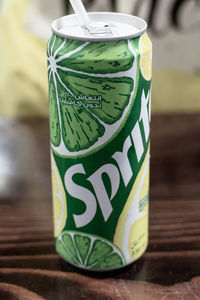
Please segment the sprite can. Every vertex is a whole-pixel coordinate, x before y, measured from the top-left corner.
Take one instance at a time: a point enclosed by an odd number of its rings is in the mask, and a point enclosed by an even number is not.
[[[149,167],[150,121],[151,99],[151,75],[152,47],[151,42],[146,33],[146,22],[139,18],[128,15],[113,13],[90,13],[91,26],[84,28],[79,26],[75,15],[70,15],[54,21],[52,27],[53,33],[47,45],[49,90],[50,122],[51,154],[54,217],[54,233],[57,252],[63,259],[80,268],[99,271],[117,269],[129,264],[141,257],[148,245]]]

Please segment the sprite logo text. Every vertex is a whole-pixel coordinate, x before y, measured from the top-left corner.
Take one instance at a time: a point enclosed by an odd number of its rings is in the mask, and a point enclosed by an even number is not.
[[[116,151],[111,157],[111,163],[104,164],[88,177],[82,163],[71,166],[66,172],[64,178],[65,187],[67,191],[72,197],[82,201],[85,205],[85,212],[79,215],[75,214],[73,216],[76,228],[79,228],[85,226],[91,222],[95,216],[97,211],[97,200],[105,222],[108,220],[113,210],[111,201],[117,194],[120,184],[120,173],[125,187],[128,185],[133,175],[133,171],[131,167],[131,164],[128,158],[128,152],[131,147],[134,147],[137,159],[137,163],[139,163],[143,154],[145,149],[143,139],[142,141],[141,126],[143,129],[146,144],[148,141],[150,130],[150,110],[151,94],[149,89],[147,96],[145,95],[144,88],[141,97],[141,109],[139,118],[134,125],[131,134],[127,136],[124,142],[122,151]],[[75,183],[72,176],[79,173],[85,175],[87,181],[89,181],[93,188],[94,192],[82,186]],[[110,196],[108,193],[104,184],[102,176],[105,172],[110,180],[111,190]]]

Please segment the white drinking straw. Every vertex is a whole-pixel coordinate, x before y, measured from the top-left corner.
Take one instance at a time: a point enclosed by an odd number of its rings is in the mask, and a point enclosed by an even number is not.
[[[81,26],[82,26],[86,27],[90,22],[88,15],[84,6],[81,0],[70,0],[70,2],[79,20]]]

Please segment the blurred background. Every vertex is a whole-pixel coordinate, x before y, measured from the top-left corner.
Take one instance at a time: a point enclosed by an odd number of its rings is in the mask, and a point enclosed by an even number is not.
[[[152,112],[187,112],[200,110],[200,0],[83,0],[88,11],[114,11],[136,15],[144,18],[149,24],[149,34],[153,44],[153,75]],[[72,12],[70,5],[68,0],[0,0],[0,99],[0,116],[48,116],[48,96],[46,62],[46,43],[51,34],[51,23],[54,19]]]
[[[52,205],[48,114],[49,116],[46,47],[46,43],[51,34],[51,24],[54,19],[72,13],[69,0],[0,0],[0,279],[0,299],[10,300],[17,299],[108,299],[130,298],[131,293],[137,291],[142,299],[166,299],[199,299],[200,273],[200,122],[200,0],[82,0],[88,11],[113,11],[132,14],[144,18],[148,23],[148,33],[153,43],[153,61],[152,110],[153,114],[151,129],[150,237],[149,249],[145,258],[118,274],[112,286],[111,274],[107,276],[105,288],[103,284],[103,275],[99,275],[100,284],[79,276],[75,271],[56,256],[53,242]],[[103,296],[105,290],[105,297],[98,294],[94,297],[95,286]],[[73,272],[68,275],[62,271]]]

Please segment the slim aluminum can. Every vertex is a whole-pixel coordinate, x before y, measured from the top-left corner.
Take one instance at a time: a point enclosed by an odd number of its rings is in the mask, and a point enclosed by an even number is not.
[[[54,220],[54,233],[57,252],[63,259],[80,268],[99,271],[117,269],[129,264],[141,257],[148,245],[149,170],[150,117],[151,103],[151,75],[152,47],[151,42],[146,33],[146,24],[144,20],[133,16],[114,13],[90,13],[91,28],[80,28],[75,15],[67,16],[57,20],[52,25],[53,33],[47,45],[49,90],[50,122],[51,154]]]

